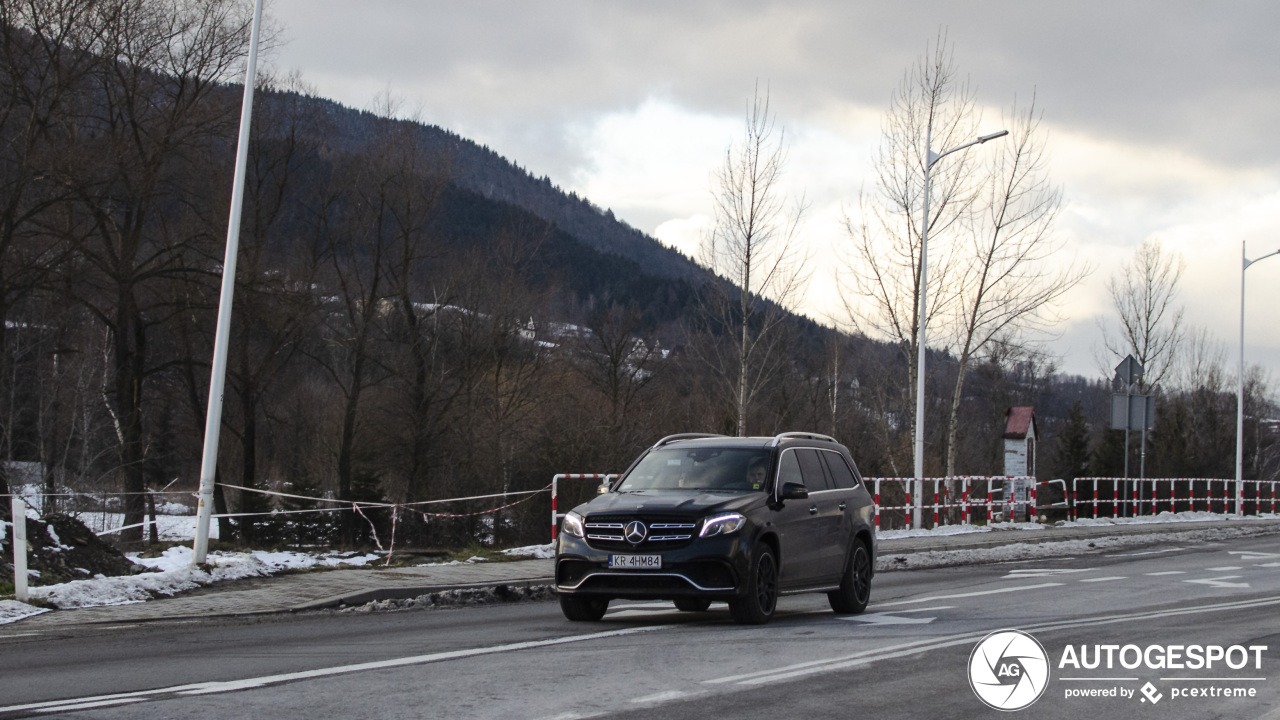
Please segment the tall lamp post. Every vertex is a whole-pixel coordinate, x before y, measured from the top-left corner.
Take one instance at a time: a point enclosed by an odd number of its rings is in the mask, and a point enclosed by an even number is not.
[[[193,545],[192,566],[205,562],[209,537],[225,378],[240,226],[250,131],[263,0],[256,0],[250,31],[250,38],[236,158],[234,170],[232,196],[214,347],[201,467],[196,533]]]
[[[1236,516],[1243,516],[1243,430],[1244,412],[1243,408],[1244,376],[1244,336],[1245,314],[1245,272],[1251,265],[1269,257],[1280,255],[1280,250],[1259,257],[1252,260],[1247,258],[1245,243],[1242,242],[1241,301],[1238,382],[1237,415],[1236,462],[1235,467],[1236,493]]]
[[[931,168],[945,156],[1007,135],[1009,131],[1005,130],[983,136],[964,144],[937,154],[931,150],[931,125],[926,135],[926,164],[924,172],[924,190],[921,259],[919,290],[919,325],[918,348],[914,460],[915,492],[913,527],[919,529],[922,525],[924,440],[924,397],[926,346],[925,341],[926,319],[927,257]]]

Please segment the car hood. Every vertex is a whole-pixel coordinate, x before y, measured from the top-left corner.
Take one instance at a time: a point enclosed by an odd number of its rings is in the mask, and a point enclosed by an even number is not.
[[[758,492],[748,493],[729,492],[721,493],[710,491],[649,490],[645,491],[618,493],[612,492],[602,495],[575,509],[580,514],[594,513],[645,514],[671,514],[693,517],[699,517],[716,512],[742,511],[766,501],[764,494]]]

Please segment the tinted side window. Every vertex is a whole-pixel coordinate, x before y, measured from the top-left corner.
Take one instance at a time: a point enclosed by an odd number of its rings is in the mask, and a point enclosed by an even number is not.
[[[834,481],[837,488],[844,489],[853,489],[857,484],[857,480],[844,459],[839,453],[823,451],[822,455],[827,465],[830,475]]]
[[[785,451],[782,455],[779,464],[777,488],[780,490],[785,483],[790,482],[803,484],[804,481],[801,475],[800,466],[794,451]],[[808,489],[812,491],[813,487]]]
[[[819,456],[819,451],[812,449],[799,449],[794,452],[798,457],[800,466],[804,481],[810,492],[814,492],[832,489]]]

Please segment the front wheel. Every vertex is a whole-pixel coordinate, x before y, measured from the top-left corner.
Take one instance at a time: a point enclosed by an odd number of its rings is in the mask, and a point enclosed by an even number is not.
[[[854,543],[839,589],[828,593],[829,603],[834,612],[841,614],[859,614],[865,610],[869,601],[872,573],[870,554],[865,544],[859,540]]]
[[[762,548],[755,559],[748,577],[748,585],[745,597],[728,602],[732,617],[738,624],[764,624],[770,620],[775,611],[778,594],[778,567],[772,551],[767,548]]]
[[[568,620],[578,622],[583,621],[592,622],[601,620],[606,613],[609,602],[609,598],[581,597],[566,595],[560,595],[559,600],[563,614]]]

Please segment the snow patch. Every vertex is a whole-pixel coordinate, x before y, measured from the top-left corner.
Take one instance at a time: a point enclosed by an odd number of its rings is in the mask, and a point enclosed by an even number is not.
[[[507,549],[501,552],[505,555],[515,557],[524,557],[540,559],[552,559],[555,555],[555,543],[548,543],[541,545],[533,545]]]
[[[0,625],[11,623],[21,619],[49,611],[48,609],[36,607],[25,603],[14,600],[0,600]]]
[[[1255,535],[1266,528],[1243,526],[1205,529],[1163,534],[1156,539],[1150,534],[1113,536],[1089,539],[1068,540],[1036,544],[1018,543],[998,547],[910,553],[906,554],[882,554],[877,558],[876,571],[921,569],[1004,562],[1051,557],[1073,556],[1113,549],[1147,545],[1157,542],[1173,546],[1177,544],[1224,540]]]
[[[142,558],[132,554],[129,559],[154,571],[131,576],[103,577],[30,588],[30,596],[44,600],[60,609],[79,608],[144,602],[158,596],[171,596],[177,593],[221,581],[269,575],[284,570],[345,565],[359,567],[381,558],[374,554],[332,553],[312,555],[303,553],[258,551],[238,553],[209,553],[205,567],[191,567],[192,549],[183,545],[167,549],[160,557]]]

